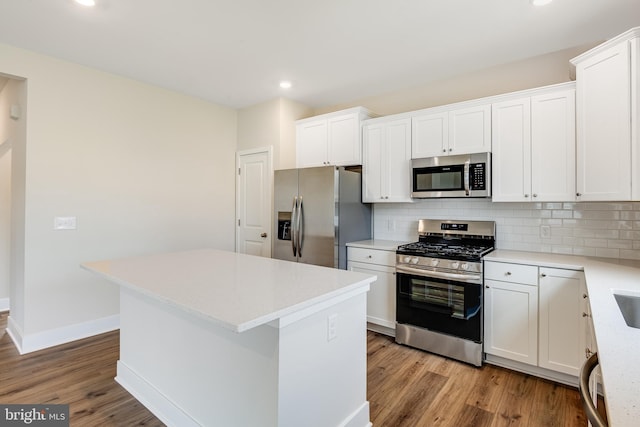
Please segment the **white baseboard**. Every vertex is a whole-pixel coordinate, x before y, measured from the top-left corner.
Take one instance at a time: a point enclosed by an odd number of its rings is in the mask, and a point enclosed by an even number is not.
[[[9,311],[10,306],[10,302],[9,298],[0,298],[0,312],[2,312]]]
[[[8,319],[7,332],[12,339],[20,354],[25,354],[62,344],[89,337],[103,333],[119,329],[119,314],[81,323],[27,335],[26,336],[9,315]]]
[[[184,412],[163,394],[152,385],[121,361],[117,361],[117,374],[115,380],[159,419],[168,426],[193,427],[198,427],[201,425]]]

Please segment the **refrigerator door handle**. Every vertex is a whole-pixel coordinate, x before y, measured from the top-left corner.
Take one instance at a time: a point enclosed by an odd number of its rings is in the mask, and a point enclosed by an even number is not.
[[[297,212],[297,219],[296,217],[297,222],[296,231],[298,235],[297,241],[298,249],[298,256],[301,257],[302,255],[303,240],[304,236],[303,237],[304,218],[303,220],[304,213],[303,204],[303,200],[302,196],[299,196],[299,200]]]
[[[295,257],[297,256],[297,252],[296,233],[297,229],[296,222],[297,198],[297,196],[294,196],[293,201],[292,207],[291,222],[291,243],[293,255]]]

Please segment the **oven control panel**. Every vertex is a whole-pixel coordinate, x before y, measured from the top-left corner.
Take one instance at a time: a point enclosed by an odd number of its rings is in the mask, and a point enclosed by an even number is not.
[[[463,261],[446,259],[435,258],[397,254],[396,259],[396,265],[405,265],[409,267],[419,268],[427,270],[431,269],[438,270],[453,270],[459,274],[467,272],[470,273],[482,273],[482,263],[480,262]]]

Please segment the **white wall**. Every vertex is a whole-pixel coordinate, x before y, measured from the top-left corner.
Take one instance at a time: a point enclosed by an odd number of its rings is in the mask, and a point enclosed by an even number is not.
[[[462,69],[460,74],[441,81],[429,82],[422,85],[353,101],[349,103],[315,110],[315,115],[355,106],[363,106],[380,115],[387,115],[410,111],[511,92],[565,82],[572,80],[575,73],[568,60],[593,47],[596,43],[559,51],[485,69],[471,72]]]
[[[23,339],[118,314],[118,293],[114,286],[80,269],[79,264],[84,261],[203,247],[234,250],[234,180],[237,121],[237,111],[134,81],[0,44],[0,72],[27,78],[26,151],[24,222],[24,317],[13,318],[20,310],[12,299],[11,316]],[[53,231],[54,216],[78,216],[78,229],[74,231]],[[19,261],[13,267],[21,271]]]
[[[312,110],[308,107],[296,102],[283,98],[277,98],[273,100],[239,110],[238,115],[238,150],[244,150],[273,146],[274,169],[296,168],[295,145],[295,120],[312,115]]]

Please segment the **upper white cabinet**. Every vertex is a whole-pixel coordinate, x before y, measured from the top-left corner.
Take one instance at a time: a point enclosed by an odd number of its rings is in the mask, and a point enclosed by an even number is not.
[[[365,121],[363,128],[363,150],[364,154],[363,169],[363,202],[370,203],[401,202],[411,202],[410,191],[411,157],[411,118],[394,118],[389,116],[384,118]]]
[[[483,104],[463,108],[445,107],[424,110],[414,113],[412,120],[412,158],[419,158],[470,153],[491,152],[491,104]]]
[[[510,202],[515,201],[571,201],[575,199],[575,83],[569,83],[547,87],[534,91],[520,92],[521,97],[503,100],[492,105],[492,134],[493,159],[492,201]]]
[[[638,102],[640,98],[640,27],[637,27],[596,47],[570,61],[576,66],[577,95],[576,93],[577,118],[577,201],[640,200],[640,156],[638,128],[640,117]]]
[[[362,121],[373,116],[369,111],[361,107],[349,109],[296,121],[296,149],[297,167],[301,168],[331,165],[339,166],[362,165],[362,138],[361,129]]]

